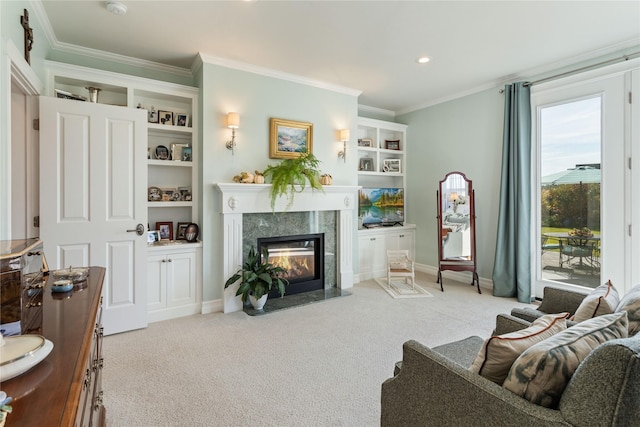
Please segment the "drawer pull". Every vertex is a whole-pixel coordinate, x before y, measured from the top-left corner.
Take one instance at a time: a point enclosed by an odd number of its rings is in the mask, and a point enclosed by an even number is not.
[[[39,307],[42,306],[42,302],[38,301],[40,302],[31,303],[27,303],[25,306],[25,308]]]
[[[94,410],[98,411],[101,407],[103,404],[103,391],[100,391],[98,395],[96,397],[94,408]]]

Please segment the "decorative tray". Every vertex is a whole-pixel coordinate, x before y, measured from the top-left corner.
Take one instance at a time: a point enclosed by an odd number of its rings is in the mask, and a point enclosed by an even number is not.
[[[51,273],[56,281],[61,280],[70,280],[74,283],[84,282],[88,278],[89,268],[87,267],[70,267],[60,270],[56,270]]]

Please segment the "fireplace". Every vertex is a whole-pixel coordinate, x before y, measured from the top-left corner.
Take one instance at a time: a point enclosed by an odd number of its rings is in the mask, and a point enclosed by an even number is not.
[[[284,268],[287,272],[285,277],[289,282],[285,295],[292,295],[311,291],[324,289],[324,233],[313,234],[257,238],[257,246],[260,254],[265,247],[268,251],[270,263]],[[279,292],[275,289],[270,292],[269,297],[280,297]]]
[[[271,184],[216,183],[215,186],[220,196],[216,203],[222,215],[221,227],[222,235],[222,267],[219,273],[219,282],[221,287],[242,264],[244,255],[259,237],[275,236],[296,233],[325,233],[325,262],[325,288],[329,286],[343,290],[353,287],[353,240],[356,228],[354,222],[358,187],[334,185],[323,187],[322,193],[307,187],[297,193],[291,205],[285,198],[277,199],[275,206],[271,204],[270,192]],[[291,231],[291,222],[284,232],[275,232],[274,224],[287,215],[306,211],[313,222],[303,230]],[[236,295],[238,284],[223,290],[223,311],[227,313],[243,310],[241,298]],[[247,217],[258,217],[252,228],[262,230],[252,238],[250,242],[244,242],[246,229],[243,224]],[[324,222],[321,213],[335,212],[335,227],[332,235],[322,229]],[[261,217],[255,214],[268,214]]]

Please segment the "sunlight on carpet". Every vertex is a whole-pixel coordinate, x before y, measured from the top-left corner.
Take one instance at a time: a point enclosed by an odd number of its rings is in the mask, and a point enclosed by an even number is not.
[[[402,279],[392,279],[390,287],[386,278],[377,278],[373,280],[392,297],[395,298],[418,298],[433,297],[433,295],[423,288],[416,282],[414,287],[407,283]]]

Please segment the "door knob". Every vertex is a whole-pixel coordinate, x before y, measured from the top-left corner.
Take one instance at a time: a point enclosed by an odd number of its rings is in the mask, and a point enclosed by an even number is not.
[[[135,232],[140,236],[144,234],[145,229],[143,225],[141,223],[137,225],[135,229],[131,229],[125,230],[128,232]]]

